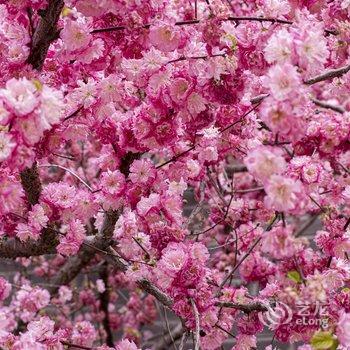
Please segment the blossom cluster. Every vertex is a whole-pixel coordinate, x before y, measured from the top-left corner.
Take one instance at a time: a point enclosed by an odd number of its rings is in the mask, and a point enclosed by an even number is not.
[[[193,340],[193,349],[216,350],[230,343],[232,350],[277,349],[280,343],[294,344],[298,350],[350,349],[350,46],[350,2],[346,0],[171,1],[73,0],[0,0],[0,258],[14,259],[10,271],[0,278],[0,347],[4,349],[61,350],[71,348],[110,350],[164,349]],[[264,346],[257,337],[266,327],[274,332],[272,343]],[[168,334],[157,335],[153,327],[163,320]],[[179,323],[173,330],[169,323],[170,315]]]

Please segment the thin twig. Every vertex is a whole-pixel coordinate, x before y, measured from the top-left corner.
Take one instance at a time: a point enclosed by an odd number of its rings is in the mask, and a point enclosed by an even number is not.
[[[65,341],[60,341],[61,343],[62,344],[69,347],[69,348],[73,348],[87,350],[92,350],[95,348],[79,345],[75,344]]]
[[[324,208],[310,195],[308,196],[315,205],[324,213],[326,212]]]
[[[54,167],[59,168],[68,172],[73,176],[76,178],[83,184],[92,192],[94,192],[94,191],[81,177],[76,174],[71,170],[63,166],[56,164],[40,164],[42,165],[38,165],[38,167]]]
[[[76,110],[63,119],[63,121],[66,121],[76,116],[84,107],[83,105],[81,106]]]
[[[317,214],[313,216],[310,218],[311,219],[307,221],[305,225],[296,232],[295,237],[299,237],[301,235],[315,222],[319,215],[320,214]]]
[[[194,146],[196,145],[192,146],[186,150],[174,156],[170,159],[169,160],[164,162],[157,166],[156,165],[156,169],[158,169],[170,163],[175,161],[181,157],[185,155],[196,147]]]
[[[282,19],[267,17],[242,16],[231,16],[229,17],[220,19],[220,21],[233,21],[237,22],[242,21],[249,21],[268,22],[274,24],[281,24],[292,25],[294,22]],[[103,28],[96,28],[90,32],[91,34],[102,33],[125,30],[134,28],[129,28],[123,25],[119,26],[114,26]],[[201,23],[201,21],[197,19],[192,20],[180,21],[175,23],[175,26],[179,26],[197,24]],[[336,31],[325,29],[325,34],[331,34],[335,35],[339,34]],[[141,29],[139,28],[148,29],[151,27],[151,24],[146,24],[136,29]]]
[[[264,187],[262,186],[260,187],[252,188],[248,189],[236,190],[234,190],[234,193],[239,193],[243,194],[248,193],[259,191],[265,190],[264,189]]]
[[[179,350],[183,350],[188,334],[187,332],[183,332],[180,343],[179,348]]]
[[[167,330],[172,342],[173,347],[177,350],[177,348],[174,337],[173,338],[172,332],[169,325],[169,322],[167,314],[167,310],[163,305],[164,316]]]
[[[251,253],[254,248],[258,245],[262,238],[261,236],[257,238],[253,244],[245,254],[239,261],[233,269],[229,272],[220,285],[218,293],[218,295],[220,294],[221,290],[229,279],[232,277],[235,272],[244,261]],[[278,215],[275,215],[272,221],[268,226],[265,231],[270,231],[274,224],[278,218]]]
[[[349,217],[345,225],[344,226],[344,230],[348,230],[347,229],[350,225],[350,217]]]
[[[226,330],[218,324],[215,324],[215,328],[216,327],[224,332],[233,338],[236,338],[236,336],[230,332]]]
[[[199,350],[200,334],[200,324],[199,313],[196,305],[193,299],[191,299],[191,302],[194,314],[195,320],[195,334],[194,332],[195,338],[195,343],[194,350]]]

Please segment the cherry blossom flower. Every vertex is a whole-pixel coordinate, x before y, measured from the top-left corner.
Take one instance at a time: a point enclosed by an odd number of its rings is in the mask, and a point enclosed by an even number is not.
[[[265,82],[266,86],[270,88],[272,95],[279,101],[287,99],[290,94],[294,92],[299,88],[301,83],[300,78],[297,72],[296,68],[289,63],[284,63],[284,64],[273,66],[269,71]]]
[[[36,97],[36,92],[37,90],[34,84],[25,78],[17,79],[14,78],[6,82],[6,89],[1,89],[0,94],[4,99],[7,105],[13,110],[15,114],[19,116],[23,116],[28,114],[34,110],[38,104],[38,101]]]
[[[167,25],[160,24],[151,28],[149,34],[150,42],[157,48],[165,52],[172,51],[179,47],[180,41],[180,35],[177,28]]]
[[[279,211],[291,211],[297,208],[303,195],[302,186],[300,182],[278,175],[272,175],[269,180],[265,188],[267,194],[266,201],[267,205]]]

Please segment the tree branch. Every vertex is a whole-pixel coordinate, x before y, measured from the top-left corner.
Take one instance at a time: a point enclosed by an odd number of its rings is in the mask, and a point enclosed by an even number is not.
[[[24,242],[19,241],[17,238],[4,239],[0,240],[0,257],[14,259],[20,257],[25,257],[38,256],[46,254],[52,254],[56,253],[56,246],[58,245],[58,241],[57,236],[55,231],[49,228],[47,228],[42,230],[41,238],[37,241],[31,240]]]
[[[345,113],[345,109],[341,106],[334,105],[326,102],[324,101],[319,100],[315,98],[311,98],[312,102],[316,105],[323,108],[332,110],[334,111],[342,114]]]
[[[49,0],[46,9],[41,12],[41,18],[35,30],[32,40],[31,48],[27,63],[32,65],[33,69],[41,70],[45,60],[50,44],[58,38],[59,34],[57,27],[57,23],[62,10],[64,6],[64,0]]]
[[[157,287],[149,281],[147,279],[143,279],[137,282],[137,283],[140,287],[143,290],[148,293],[152,295],[158,300],[165,306],[169,308],[171,308],[173,304],[173,302],[171,298],[163,292]]]
[[[27,168],[20,173],[21,183],[26,195],[26,197],[28,201],[31,205],[34,205],[38,203],[42,188],[38,172],[37,164],[35,163],[34,162],[31,168]]]
[[[234,309],[242,311],[246,313],[250,313],[254,311],[258,311],[263,312],[268,310],[266,306],[261,303],[256,302],[254,303],[242,304],[240,303],[230,302],[219,301],[215,303],[215,306],[217,306],[229,308],[234,308]]]
[[[193,299],[191,299],[191,303],[193,310],[195,318],[195,334],[194,332],[195,338],[195,343],[194,350],[199,350],[200,336],[200,324],[199,313],[196,305]]]
[[[335,69],[331,69],[322,74],[309,79],[304,82],[307,85],[312,85],[319,82],[331,79],[338,77],[340,77],[350,71],[350,63],[349,65]]]
[[[105,289],[103,293],[101,293],[100,297],[101,309],[104,313],[104,317],[102,321],[103,326],[106,333],[106,344],[111,347],[114,347],[113,334],[110,326],[109,313],[108,307],[110,298],[109,297],[108,273],[108,264],[104,263],[102,270],[100,273],[100,276],[104,283],[105,287]]]
[[[152,343],[152,349],[155,350],[168,350],[170,345],[173,343],[173,339],[175,341],[181,338],[184,333],[184,331],[181,323],[178,325],[171,331],[172,337],[168,334],[164,335],[164,337],[159,341],[153,345]]]

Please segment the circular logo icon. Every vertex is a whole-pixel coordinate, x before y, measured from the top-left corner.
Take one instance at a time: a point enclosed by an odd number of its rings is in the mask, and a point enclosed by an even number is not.
[[[266,326],[270,329],[274,329],[278,327],[280,325],[289,323],[292,319],[293,313],[290,307],[282,302],[278,302],[273,308],[271,305],[266,305],[267,309],[268,310],[264,312],[260,312],[258,315],[260,322]]]

